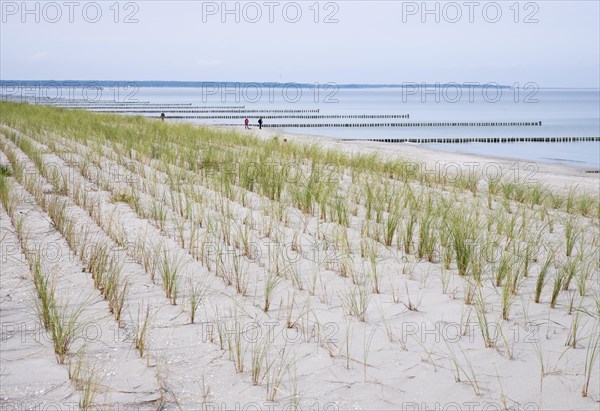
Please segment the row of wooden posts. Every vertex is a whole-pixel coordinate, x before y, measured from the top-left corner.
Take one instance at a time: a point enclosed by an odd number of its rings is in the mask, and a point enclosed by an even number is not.
[[[261,117],[264,119],[282,119],[286,118],[303,119],[376,119],[390,118],[405,119],[410,118],[408,114],[377,115],[333,115],[316,114],[312,115],[265,115]],[[207,116],[168,116],[165,118],[174,119],[243,119],[247,116],[239,115],[209,115]]]
[[[450,137],[446,138],[403,138],[381,139],[345,139],[342,141],[367,141],[389,143],[471,143],[475,142],[484,143],[505,143],[528,142],[543,142],[547,143],[552,142],[567,142],[600,141],[600,137]]]
[[[346,128],[347,127],[367,128],[378,127],[535,127],[543,125],[541,121],[535,122],[437,122],[383,123],[298,123],[278,124],[270,123],[261,125],[262,127],[279,128],[305,128],[328,127]],[[225,126],[239,126],[239,124],[218,124]]]

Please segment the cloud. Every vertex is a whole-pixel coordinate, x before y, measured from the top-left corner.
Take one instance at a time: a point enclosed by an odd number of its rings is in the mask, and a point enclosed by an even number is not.
[[[38,62],[47,60],[48,56],[49,56],[49,52],[45,51],[41,51],[43,52],[39,52],[35,53],[29,57],[29,61],[34,62]]]

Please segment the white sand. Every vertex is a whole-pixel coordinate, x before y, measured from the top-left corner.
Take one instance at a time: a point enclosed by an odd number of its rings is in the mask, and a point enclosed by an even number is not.
[[[102,337],[86,340],[88,361],[95,363],[102,382],[96,401],[101,408],[136,407],[155,410],[162,400],[164,409],[233,409],[284,409],[297,399],[302,409],[473,410],[477,409],[562,410],[598,409],[600,367],[595,363],[588,398],[581,397],[586,349],[595,321],[582,312],[579,343],[575,349],[564,346],[574,317],[566,312],[572,292],[562,292],[556,309],[549,309],[550,281],[544,289],[541,304],[534,304],[532,296],[539,265],[533,264],[512,309],[510,322],[503,324],[506,341],[499,337],[496,348],[485,348],[473,307],[463,304],[463,279],[452,273],[448,293],[443,294],[440,264],[422,261],[382,247],[377,266],[382,276],[381,294],[371,294],[365,324],[343,313],[342,298],[353,286],[349,280],[326,268],[321,257],[315,295],[309,293],[316,249],[326,253],[319,245],[331,235],[326,223],[318,231],[316,218],[310,218],[300,235],[301,253],[289,250],[295,229],[306,217],[290,209],[290,224],[275,224],[287,255],[303,278],[303,291],[288,278],[277,285],[269,312],[262,312],[265,272],[271,264],[269,251],[277,231],[266,233],[267,220],[258,195],[250,195],[247,205],[231,202],[232,217],[241,225],[251,215],[250,236],[260,254],[245,263],[248,271],[248,289],[245,295],[236,294],[235,285],[226,285],[216,274],[191,256],[179,243],[175,212],[169,208],[167,225],[162,228],[137,215],[126,203],[112,203],[102,183],[116,189],[131,184],[114,178],[114,172],[131,175],[106,149],[93,178],[83,176],[78,166],[88,148],[63,140],[65,153],[45,155],[45,160],[58,165],[78,183],[85,183],[105,221],[112,220],[115,232],[100,226],[70,199],[69,214],[77,216],[79,225],[112,242],[119,235],[125,236],[125,247],[114,246],[114,252],[122,256],[131,286],[123,329],[116,325],[83,265],[54,227],[48,224],[49,217],[18,184],[33,243],[54,244],[64,257],[47,263],[59,267],[58,280],[62,295],[94,300],[85,317],[103,330]],[[26,296],[32,289],[27,267],[5,210],[0,215],[2,246],[2,377],[0,400],[7,409],[23,409],[37,403],[76,403],[79,394],[69,384],[65,367],[56,364],[50,342],[40,343],[38,350],[19,342],[22,334],[6,332],[13,323],[35,324],[35,313]],[[503,173],[512,173],[514,161],[438,152],[412,145],[345,142],[291,134],[283,136],[273,130],[251,130],[253,135],[311,142],[353,153],[377,153],[390,158],[405,157],[434,170],[455,163],[464,169],[498,163]],[[182,261],[180,303],[174,307],[166,298],[159,277],[154,284],[141,265],[135,245],[162,243],[169,259]],[[529,178],[562,190],[575,184],[581,192],[598,193],[598,175],[589,175],[576,168],[542,163]],[[153,311],[147,358],[140,358],[127,333],[134,332],[139,304],[151,304]],[[253,386],[250,372],[258,336],[273,335],[268,354],[273,364],[270,375]],[[234,339],[236,324],[247,333],[242,336],[243,372],[237,372],[226,344],[221,350],[216,329],[220,323]],[[208,294],[198,310],[198,324],[189,324],[187,276],[208,285]],[[135,163],[137,187],[148,210],[152,202],[149,164]],[[485,289],[489,321],[498,321],[501,303],[496,289],[486,282]],[[204,210],[215,222],[220,213],[216,206],[222,200],[211,190],[203,186]],[[360,218],[353,220],[349,240],[356,255],[355,269],[366,269],[359,257]],[[279,368],[285,374],[276,393],[276,403],[267,402],[268,380],[274,381]],[[594,278],[583,306],[592,308],[599,291],[597,267],[592,267]],[[165,173],[154,171],[159,193],[168,190]],[[590,235],[598,235],[597,223],[585,218]],[[537,350],[541,350],[545,373],[541,379]],[[409,300],[419,305],[417,312],[406,309]],[[287,354],[283,362],[276,359],[283,348]],[[285,326],[288,310],[294,327]],[[17,149],[23,164],[31,162]],[[453,372],[453,356],[461,370]],[[563,234],[557,222],[556,238]],[[2,154],[0,162],[7,165],[8,159]]]

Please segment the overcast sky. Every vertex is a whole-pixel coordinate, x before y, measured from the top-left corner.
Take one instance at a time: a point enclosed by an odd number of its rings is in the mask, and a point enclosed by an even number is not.
[[[428,14],[424,14],[422,2],[328,1],[258,1],[254,2],[152,1],[118,2],[112,1],[82,1],[28,2],[25,10],[21,1],[1,1],[2,21],[0,32],[0,78],[4,80],[25,79],[235,81],[325,82],[348,83],[459,82],[496,82],[502,84],[536,82],[542,87],[598,87],[600,74],[599,1],[522,1],[515,7],[515,1],[427,2]]]

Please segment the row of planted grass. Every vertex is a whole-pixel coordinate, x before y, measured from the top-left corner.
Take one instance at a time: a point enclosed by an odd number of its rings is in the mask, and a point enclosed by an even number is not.
[[[89,305],[89,301],[85,300],[74,304],[60,297],[60,293],[57,289],[57,277],[58,267],[48,267],[42,246],[39,241],[31,240],[31,226],[25,224],[25,216],[16,210],[26,206],[12,179],[12,170],[4,165],[0,174],[0,202],[7,213],[14,228],[14,233],[29,266],[34,293],[33,298],[34,307],[40,323],[51,339],[58,364],[66,364],[69,378],[80,393],[79,406],[82,410],[92,409],[95,397],[99,388],[100,380],[94,368],[83,361],[84,349],[80,349],[77,355],[73,354],[72,347],[81,336],[85,326],[81,319],[83,313]]]

